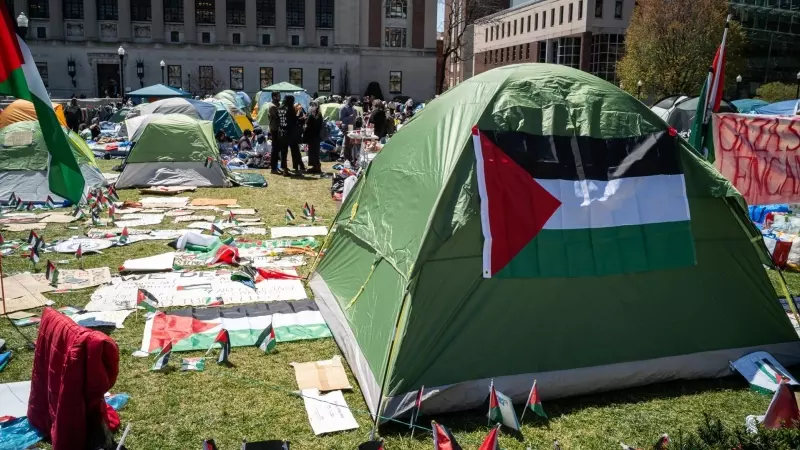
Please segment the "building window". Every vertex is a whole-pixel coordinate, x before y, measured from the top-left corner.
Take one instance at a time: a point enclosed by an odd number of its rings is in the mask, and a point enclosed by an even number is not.
[[[215,0],[193,0],[197,3],[195,5],[196,11],[196,24],[215,24]]]
[[[540,41],[538,44],[538,62],[541,63],[545,63],[548,61],[546,60],[547,54],[547,41]]]
[[[562,4],[559,9],[559,25],[562,25],[564,21],[564,7]]]
[[[496,64],[498,64],[499,59],[499,50],[495,49],[493,53],[494,53],[493,63]]]
[[[484,65],[487,65],[488,63],[488,53],[486,52],[484,52]]]
[[[580,20],[582,20],[583,12],[583,0],[579,0],[578,5],[578,15],[577,19]]]
[[[180,41],[180,35],[179,31],[170,31],[170,42],[175,43],[179,43]]]
[[[550,21],[550,25],[552,28],[555,24],[555,8],[552,8],[551,11]]]
[[[131,21],[151,21],[152,17],[151,0],[131,0],[130,4],[131,16]]]
[[[294,46],[299,46],[300,44],[300,39],[299,35],[292,35],[291,38],[291,45]]]
[[[80,20],[84,19],[84,0],[64,0],[62,6],[63,10],[63,15],[64,19]]]
[[[332,73],[332,69],[319,69],[318,74],[318,92],[332,92],[332,84],[331,79]]]
[[[260,89],[264,89],[273,84],[273,67],[259,67],[259,79]]]
[[[537,31],[539,27],[539,15],[537,12],[534,16],[534,31]]]
[[[616,84],[618,80],[616,72],[616,64],[622,58],[625,48],[625,36],[620,34],[593,34],[592,38],[590,68],[590,72],[594,75],[607,81]]]
[[[386,18],[390,18],[407,19],[407,0],[388,0],[386,4]]]
[[[485,36],[485,42],[488,42],[489,38],[489,35],[485,33],[484,32]]]
[[[169,86],[178,88],[182,88],[182,70],[180,65],[167,65],[167,82]]]
[[[513,25],[513,35],[516,36],[517,34],[517,20],[514,20]]]
[[[502,24],[501,29],[501,39],[504,38],[505,38],[505,28],[506,28],[505,24]]]
[[[118,20],[118,4],[117,0],[97,0],[96,7],[97,5],[97,20]]]
[[[512,49],[512,57],[511,61],[516,61],[517,57],[517,46],[515,45]]]
[[[385,30],[385,47],[406,48],[406,28],[397,28],[387,27]]]
[[[232,44],[237,45],[241,44],[241,34],[239,33],[233,33],[232,36]]]
[[[500,62],[501,64],[505,62],[505,51],[504,49],[500,49]]]
[[[322,35],[324,36],[320,36],[320,46],[323,47],[328,47],[329,45],[329,38],[330,37]]]
[[[199,86],[202,91],[209,92],[214,89],[214,81],[213,66],[199,66]]]
[[[328,29],[333,28],[334,24],[334,0],[316,0],[316,27]]]
[[[547,18],[547,13],[548,12],[544,11],[542,13],[542,29],[544,29],[546,28]]]
[[[287,22],[287,27],[294,27],[305,28],[305,0],[287,0],[286,8]]]
[[[45,87],[49,87],[49,80],[47,63],[45,62],[37,62],[36,65],[37,69]]]
[[[45,27],[38,27],[36,28],[37,32],[37,39],[46,39],[47,37],[47,28]]]
[[[289,68],[289,82],[294,85],[301,87],[303,86],[303,70],[299,68]]]
[[[531,44],[529,43],[527,44],[526,45],[526,60],[529,60],[530,58],[530,52]]]
[[[261,37],[261,44],[264,45],[271,45],[271,35],[269,34],[262,34]]]
[[[623,13],[623,1],[625,0],[615,0],[615,19],[622,19]]]
[[[566,37],[558,38],[558,46],[556,62],[558,64],[575,68],[579,68],[580,64],[580,48],[581,40],[580,38]]]
[[[243,67],[230,67],[230,89],[235,90],[244,90],[244,84]]]
[[[598,18],[602,18],[603,14],[603,1],[605,0],[595,0],[595,17]]]
[[[184,19],[184,0],[163,0],[164,10],[164,21],[168,23],[183,23]]]
[[[530,33],[531,31],[531,15],[528,15],[527,18],[527,32]]]
[[[570,24],[573,20],[573,14],[574,4],[572,3],[570,3],[568,7],[568,21]]]
[[[49,19],[49,4],[48,0],[29,0],[28,5],[28,14],[29,18],[34,19]]]
[[[276,20],[276,7],[275,0],[256,0],[256,22],[258,26],[275,26]]]
[[[227,24],[234,25],[246,25],[245,0],[226,0],[226,18]]]
[[[211,42],[210,36],[210,32],[202,32],[201,35],[201,43],[206,44],[210,44]]]
[[[389,76],[389,92],[392,94],[400,94],[402,91],[402,71],[390,71]]]

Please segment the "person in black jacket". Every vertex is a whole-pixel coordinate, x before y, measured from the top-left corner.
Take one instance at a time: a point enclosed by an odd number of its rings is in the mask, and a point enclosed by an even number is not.
[[[299,143],[302,138],[302,130],[299,126],[298,122],[298,118],[294,104],[295,100],[293,95],[287,95],[284,99],[279,114],[285,115],[285,126],[283,117],[281,120],[281,136],[287,140],[284,145],[288,144],[288,148],[291,152],[292,162],[295,176],[302,176],[303,163],[299,148]],[[288,176],[291,175],[287,166],[284,170],[284,175]],[[286,150],[282,149],[283,154],[286,155]],[[285,159],[284,155],[281,159]]]
[[[303,142],[307,144],[308,148],[308,156],[309,168],[306,173],[311,174],[322,174],[320,159],[320,144],[322,139],[323,127],[326,126],[319,110],[319,105],[315,102],[310,103],[310,110],[306,120],[305,130],[303,136]]]
[[[373,106],[372,112],[369,118],[369,124],[373,125],[373,130],[375,134],[379,139],[383,139],[387,135],[386,124],[386,112],[383,106],[383,103],[379,100],[375,100]]]

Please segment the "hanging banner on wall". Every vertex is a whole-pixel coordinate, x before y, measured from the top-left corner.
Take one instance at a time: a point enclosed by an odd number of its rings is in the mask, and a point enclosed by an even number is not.
[[[716,157],[715,166],[723,176],[733,184],[750,205],[800,202],[800,116],[792,117],[732,114],[725,113],[713,115],[713,129]]]

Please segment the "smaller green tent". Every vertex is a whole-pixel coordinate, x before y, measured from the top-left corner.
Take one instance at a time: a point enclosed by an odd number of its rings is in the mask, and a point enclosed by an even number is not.
[[[154,85],[145,87],[131,92],[127,94],[128,97],[147,98],[145,99],[155,98],[164,99],[162,98],[183,97],[189,97],[190,94],[180,90],[161,84],[156,84]]]
[[[339,113],[341,109],[344,105],[337,103],[328,103],[320,106],[321,113],[326,120],[331,121],[335,121],[339,120]],[[359,106],[354,106],[359,115],[363,115],[363,109]]]
[[[38,121],[20,121],[9,125],[0,130],[0,198],[5,199],[13,193],[24,202],[43,203],[49,195],[57,204],[66,201],[50,191],[48,181],[49,155]],[[77,134],[64,129],[68,142],[85,180],[85,190],[105,185],[106,181],[98,168],[93,154],[85,142]]]
[[[182,114],[169,114],[151,118],[136,131],[132,147],[126,160],[124,169],[115,185],[119,188],[158,186],[230,187],[231,183],[227,168],[220,160],[211,122],[198,120]]]

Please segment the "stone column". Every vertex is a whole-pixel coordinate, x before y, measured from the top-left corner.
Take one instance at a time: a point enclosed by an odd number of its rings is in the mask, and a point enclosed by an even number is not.
[[[316,0],[305,0],[305,44],[308,46],[320,46],[316,36]]]
[[[151,0],[152,19],[151,26],[151,39],[155,42],[164,42],[165,40],[164,15],[163,0]]]
[[[50,19],[48,35],[48,39],[64,39],[64,33],[63,10],[63,5],[62,1],[54,1],[49,3],[50,9]]]
[[[184,39],[186,43],[196,43],[197,41],[196,17],[195,0],[184,0]]]
[[[545,62],[548,63],[554,63],[554,56],[552,50],[552,39],[547,39],[546,41]]]
[[[246,11],[246,29],[244,42],[249,45],[255,45],[259,44],[257,28],[257,14],[256,1],[245,1]]]
[[[130,41],[132,36],[131,25],[131,13],[130,0],[118,0],[118,32],[117,36],[120,41]],[[59,3],[58,1],[53,3]]]
[[[226,45],[230,43],[228,39],[227,30],[226,0],[215,0],[215,32],[216,36],[215,43]]]
[[[86,40],[92,40],[97,38],[98,34],[98,28],[96,3],[95,0],[84,0],[84,36]]]
[[[276,45],[287,45],[287,13],[286,8],[287,0],[276,0],[276,41]]]
[[[579,66],[580,70],[588,72],[590,71],[591,53],[592,34],[591,31],[587,31],[581,34],[580,59],[580,64]]]

